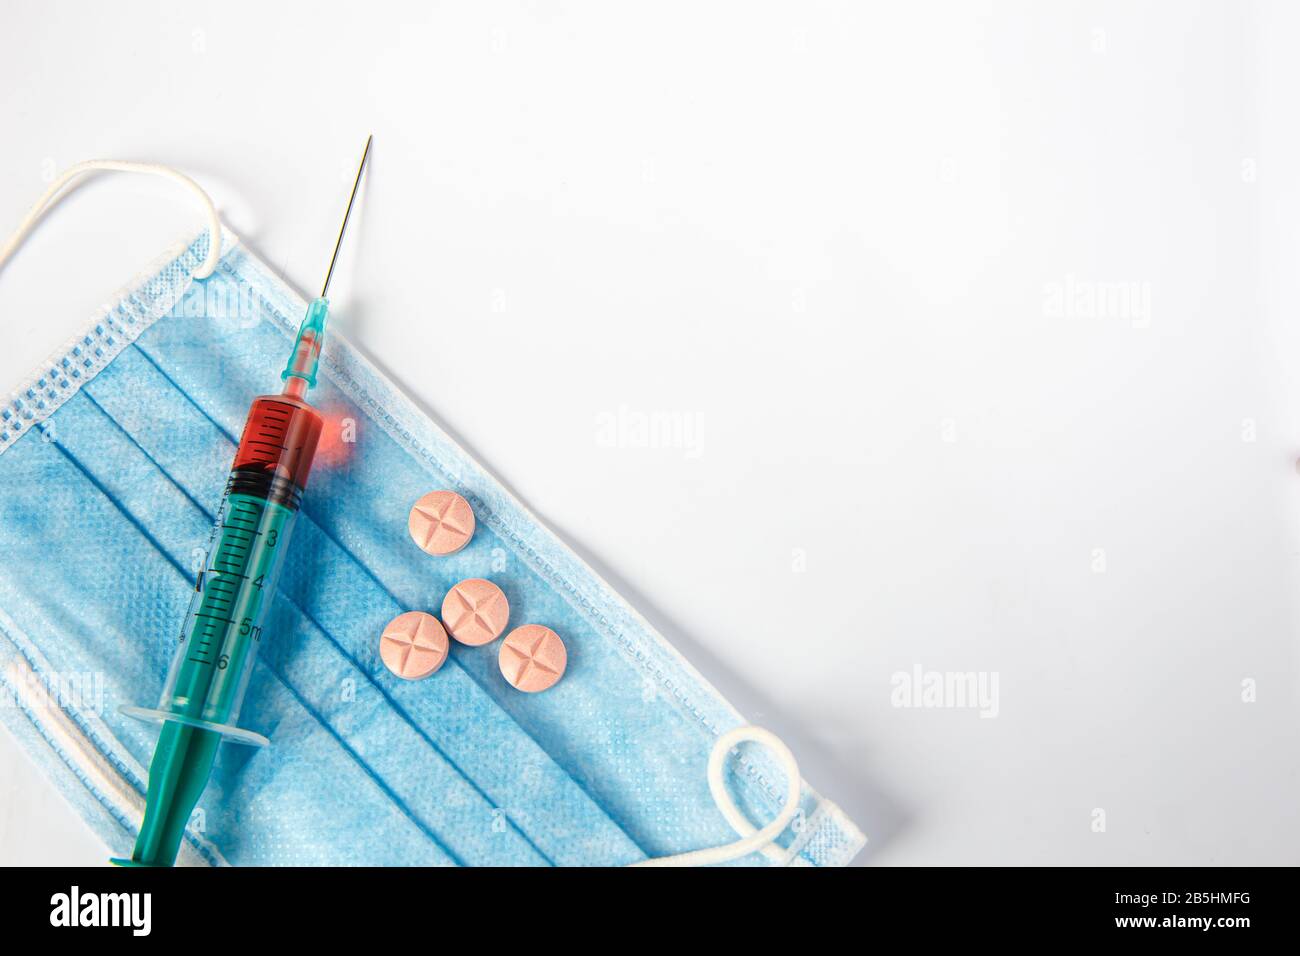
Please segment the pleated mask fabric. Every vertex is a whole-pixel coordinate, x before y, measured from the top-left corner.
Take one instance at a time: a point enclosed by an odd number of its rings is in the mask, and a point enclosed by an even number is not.
[[[715,807],[704,772],[715,739],[744,720],[695,670],[623,600],[342,338],[330,337],[313,399],[327,426],[239,723],[271,738],[263,749],[225,744],[186,835],[180,862],[216,865],[620,865],[730,842],[736,835]],[[275,387],[306,303],[226,231],[219,268],[204,281],[191,276],[208,251],[208,233],[168,257],[24,384],[0,413],[0,719],[115,855],[129,856],[139,824],[156,727],[118,714],[120,704],[153,705],[161,691],[250,399]],[[527,695],[507,686],[497,668],[497,645],[452,647],[451,659],[427,681],[403,682],[378,659],[378,635],[403,610],[437,611],[452,584],[476,576],[497,582],[510,601],[511,623],[540,622],[564,636],[569,670],[555,688]],[[839,808],[804,784],[796,820],[777,842],[781,852],[746,856],[747,864],[842,865],[866,840]],[[406,527],[411,504],[432,489],[456,490],[472,504],[478,524],[470,545],[450,557],[432,558],[413,545]],[[743,745],[727,764],[727,787],[745,815],[760,827],[781,809],[786,781],[770,753]]]

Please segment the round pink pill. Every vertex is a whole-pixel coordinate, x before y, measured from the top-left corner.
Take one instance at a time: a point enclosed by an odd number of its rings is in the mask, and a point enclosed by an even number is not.
[[[449,555],[462,549],[470,540],[475,530],[475,518],[469,503],[460,495],[450,491],[441,490],[428,493],[419,499],[411,510],[408,521],[409,532],[416,544],[427,553],[435,555]]]
[[[440,668],[447,658],[449,643],[445,630],[436,618],[426,612],[412,611],[399,615],[386,626],[380,641],[380,657],[390,671],[399,677],[409,680],[417,680],[430,676]]]
[[[482,579],[468,579],[456,584],[446,596],[442,605],[442,620],[451,637],[462,643],[473,646],[483,645],[496,639],[504,630],[509,618],[509,604],[502,590],[492,582]]]
[[[499,667],[506,680],[517,689],[531,693],[543,691],[555,684],[564,673],[567,663],[567,653],[564,643],[554,631],[541,625],[527,624],[513,630],[506,638],[499,653]]]

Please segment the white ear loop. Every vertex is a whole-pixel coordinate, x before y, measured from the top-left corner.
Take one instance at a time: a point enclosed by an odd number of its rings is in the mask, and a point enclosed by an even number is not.
[[[113,160],[89,160],[72,166],[56,179],[32,208],[16,231],[0,251],[0,269],[4,266],[52,203],[64,186],[83,173],[100,170],[142,173],[168,178],[184,186],[197,196],[206,207],[210,240],[207,255],[193,275],[200,280],[214,273],[220,257],[221,227],[215,205],[205,191],[192,179],[176,170],[163,165]]]
[[[797,763],[792,753],[780,738],[768,730],[755,726],[741,726],[721,735],[715,743],[708,762],[707,778],[712,797],[721,814],[743,839],[726,845],[641,861],[632,866],[701,866],[727,862],[760,851],[775,861],[784,863],[786,855],[774,842],[791,822],[799,808],[801,780]],[[787,780],[787,793],[784,805],[775,818],[761,829],[756,828],[738,809],[724,785],[723,770],[728,755],[737,744],[747,741],[764,744],[774,752],[782,764]]]

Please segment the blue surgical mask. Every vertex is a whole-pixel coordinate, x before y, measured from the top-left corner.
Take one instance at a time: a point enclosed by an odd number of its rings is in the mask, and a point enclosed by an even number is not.
[[[328,422],[239,723],[271,740],[264,749],[225,744],[183,842],[181,862],[252,864],[618,865],[727,843],[776,817],[787,797],[783,765],[769,747],[744,745],[718,765],[717,783],[735,803],[736,821],[720,813],[705,773],[717,741],[744,721],[637,613],[353,348],[336,335],[327,344],[313,401]],[[151,704],[161,691],[249,401],[275,384],[306,304],[227,233],[219,266],[206,280],[192,278],[211,246],[207,232],[139,284],[21,387],[0,413],[0,668],[6,694],[0,717],[115,855],[129,856],[139,825],[156,728],[119,714],[120,704]],[[509,597],[512,624],[539,622],[562,634],[570,655],[567,675],[544,694],[520,694],[499,673],[496,646],[453,646],[449,662],[430,679],[408,683],[389,673],[378,657],[378,635],[403,610],[437,611],[452,584],[474,576],[493,580]],[[865,841],[839,808],[800,783],[794,818],[771,847],[743,858],[746,863],[844,864]],[[454,489],[470,500],[479,523],[471,543],[456,555],[434,559],[414,546],[406,530],[410,504],[431,489]]]

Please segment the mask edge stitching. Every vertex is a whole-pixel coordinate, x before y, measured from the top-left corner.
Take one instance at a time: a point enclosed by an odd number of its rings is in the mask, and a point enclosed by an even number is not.
[[[0,454],[37,427],[113,361],[127,347],[181,299],[193,280],[192,272],[206,255],[207,230],[180,252],[170,251],[156,258],[118,293],[115,301],[97,310],[80,330],[18,382],[0,409]]]

